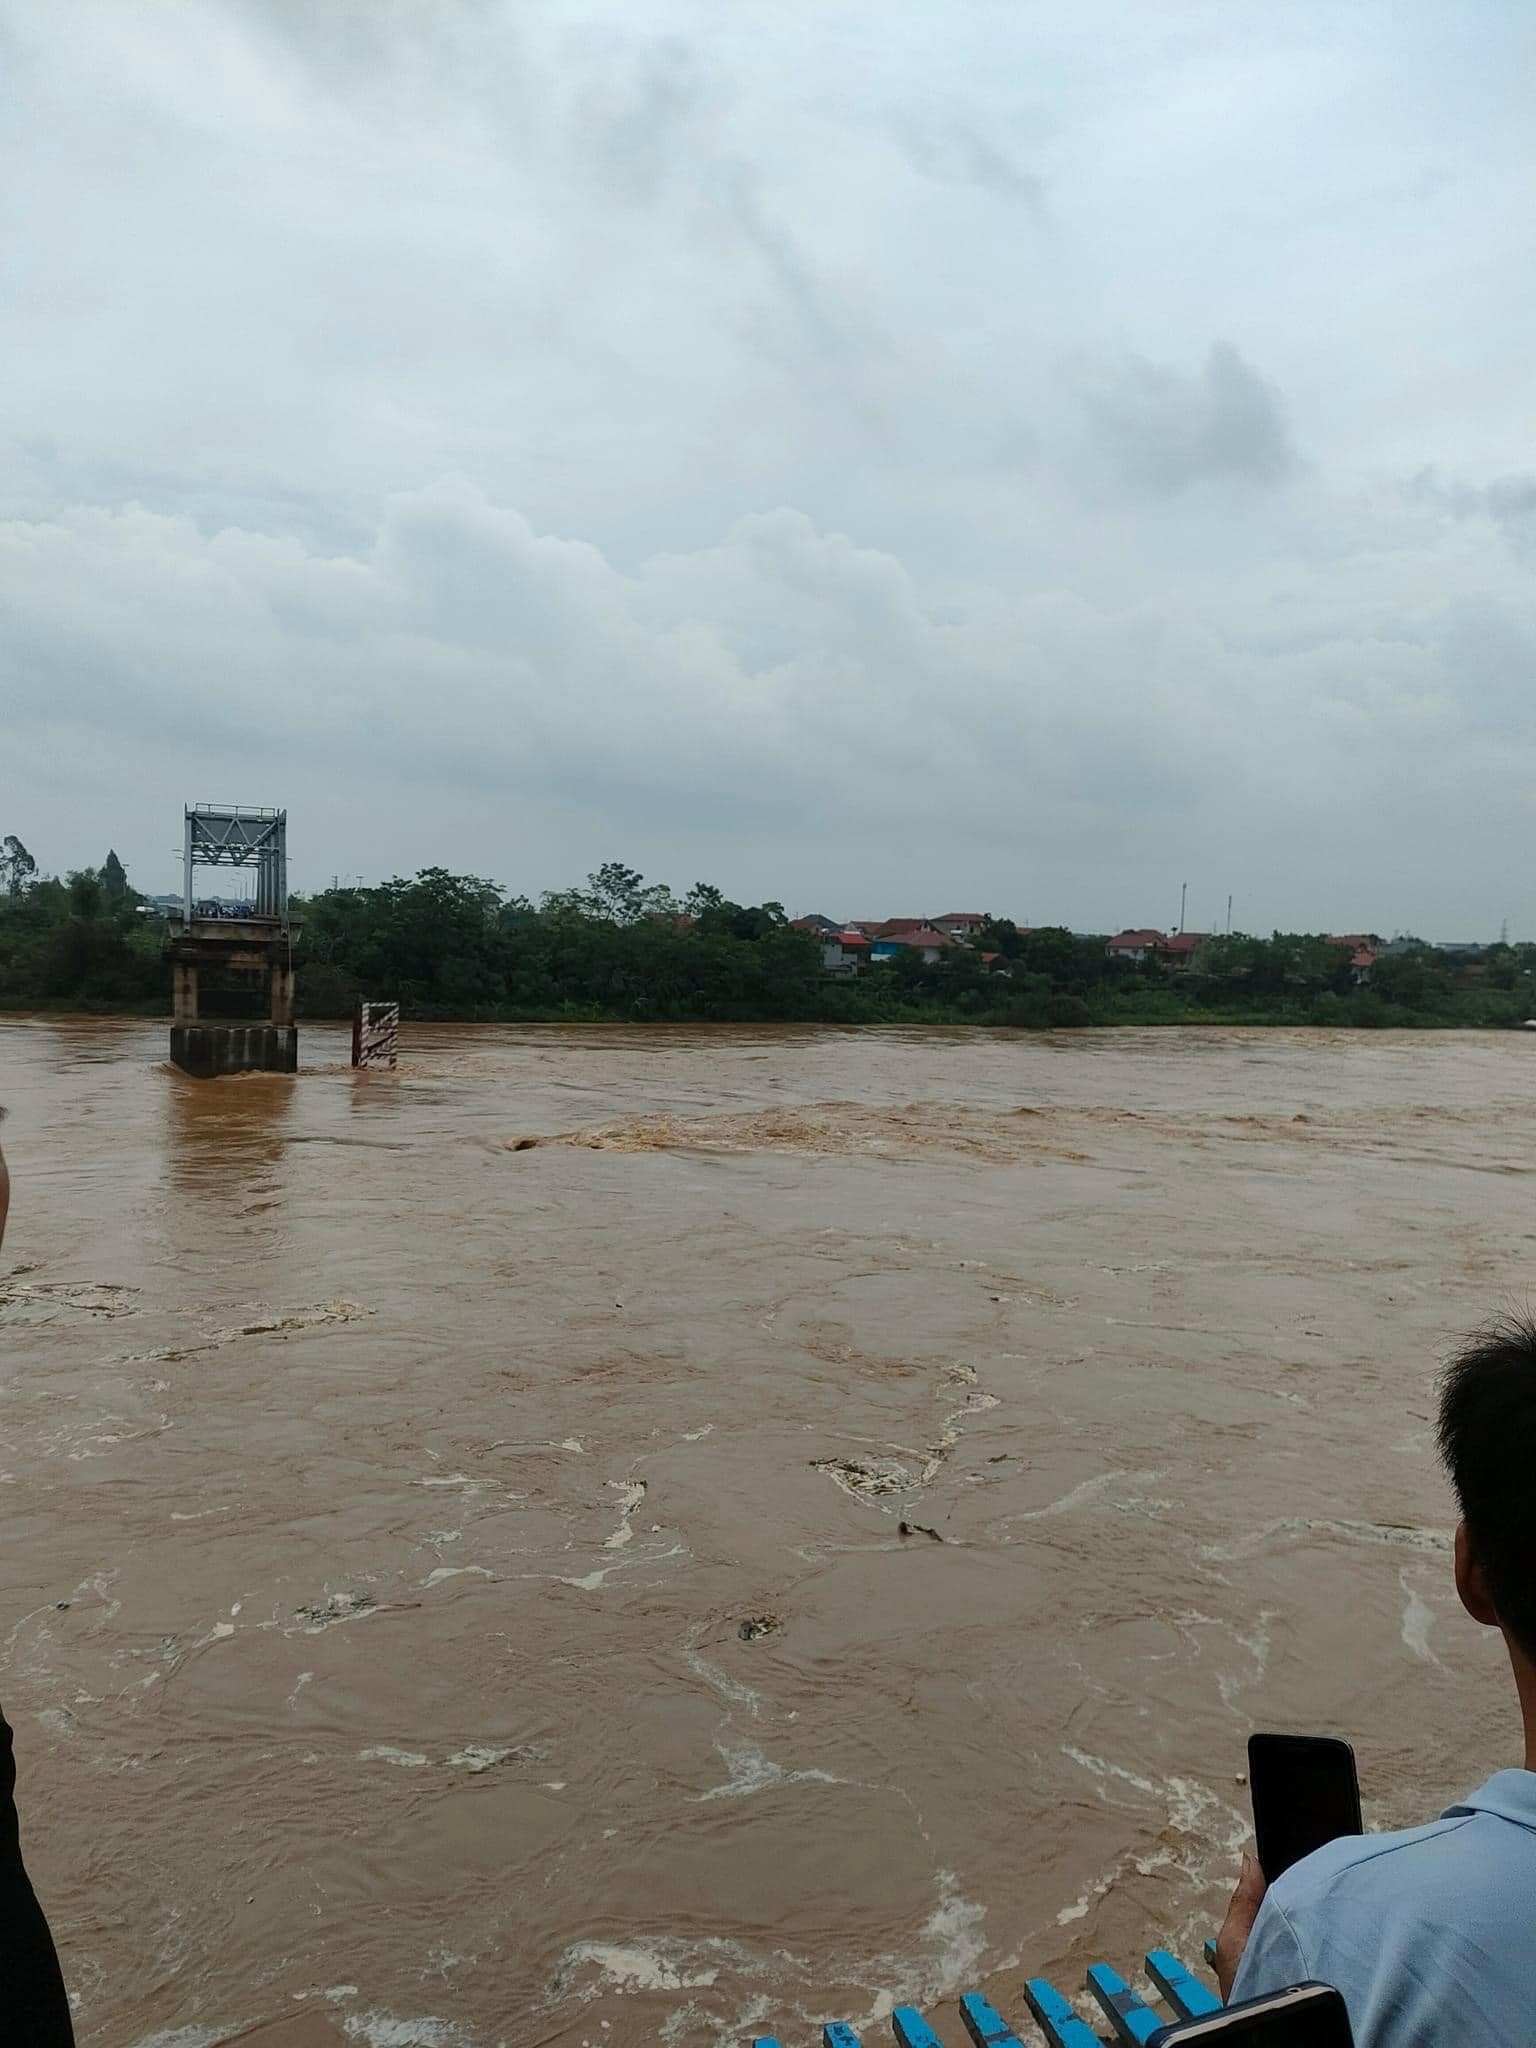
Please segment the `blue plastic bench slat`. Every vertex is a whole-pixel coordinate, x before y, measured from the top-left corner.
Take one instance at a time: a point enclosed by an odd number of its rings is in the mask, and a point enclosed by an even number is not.
[[[932,2030],[918,2010],[909,2005],[895,2008],[891,2017],[892,2029],[900,2048],[944,2048],[944,2044]]]
[[[1146,1955],[1145,1964],[1147,1975],[1179,2018],[1195,2018],[1221,2010],[1221,2001],[1218,1996],[1195,1978],[1175,1955],[1165,1949],[1155,1949]]]
[[[1106,1964],[1092,1964],[1087,1971],[1087,1985],[1103,2009],[1117,2039],[1128,2044],[1143,2044],[1167,2022],[1145,2004],[1119,1974]]]
[[[842,2022],[830,2022],[823,2027],[823,2048],[861,2048],[859,2037],[850,2026]]]
[[[1097,2035],[1076,2015],[1068,2001],[1045,1979],[1029,1979],[1024,1986],[1024,1997],[1032,2013],[1045,2035],[1050,2048],[1102,2048]]]
[[[961,2018],[975,2048],[1022,2048],[1019,2038],[986,1999],[979,1994],[971,1993],[963,1996],[960,2002]]]
[[[750,2048],[781,2048],[781,2044],[773,2037],[755,2037]]]

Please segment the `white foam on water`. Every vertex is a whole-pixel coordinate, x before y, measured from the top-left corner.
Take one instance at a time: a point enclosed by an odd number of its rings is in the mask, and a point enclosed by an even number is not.
[[[384,1762],[403,1768],[416,1768],[428,1765],[430,1759],[424,1754],[386,1745],[374,1745],[358,1751],[359,1760]]]
[[[562,1971],[585,1964],[595,1967],[609,1987],[623,1993],[707,1988],[717,1982],[719,1966],[702,1967],[694,1952],[705,1944],[690,1944],[669,1936],[623,1944],[583,1941],[572,1945],[562,1959]]]
[[[206,2028],[199,2025],[159,2031],[141,2038],[134,2044],[134,2048],[215,2048],[215,2044],[228,2038],[228,2030],[224,2028]]]
[[[495,1574],[488,1568],[477,1565],[461,1567],[450,1567],[440,1566],[434,1569],[422,1583],[424,1589],[429,1589],[438,1584],[461,1575],[479,1575],[491,1580]]]
[[[447,1764],[464,1768],[473,1773],[482,1772],[503,1762],[515,1752],[509,1747],[500,1748],[475,1744],[468,1744],[445,1759]]]
[[[664,2048],[677,2048],[677,2044],[699,2038],[710,2026],[710,2018],[695,2001],[691,2000],[673,2010],[659,2026],[657,2038]]]
[[[1167,1617],[1173,1627],[1193,1645],[1197,1656],[1202,1653],[1194,1631],[1211,1628],[1235,1644],[1251,1658],[1253,1669],[1247,1674],[1221,1669],[1216,1672],[1217,1688],[1223,1703],[1229,1710],[1237,1711],[1238,1696],[1263,1678],[1268,1664],[1275,1610],[1260,1610],[1251,1628],[1246,1630],[1237,1624],[1191,1609],[1172,1613]]]
[[[197,1640],[191,1647],[198,1649],[233,1636],[236,1632],[232,1623],[220,1622],[215,1624],[207,1634]]]
[[[1401,1628],[1402,1640],[1407,1648],[1421,1660],[1438,1665],[1440,1661],[1430,1647],[1429,1635],[1434,1619],[1434,1612],[1415,1586],[1410,1584],[1408,1570],[1404,1569],[1400,1574],[1400,1584],[1406,1598]]]
[[[856,2029],[881,2027],[888,2022],[897,1996],[920,2005],[976,1988],[989,1946],[981,1930],[987,1908],[960,1895],[956,1873],[941,1869],[933,1874],[939,1901],[924,1922],[914,1953],[831,1957],[815,1977],[875,1987],[865,2013],[848,2016]],[[782,1969],[793,1968],[821,2002],[820,1984],[807,1977],[804,1963],[781,1952],[777,1959]],[[776,2017],[782,2017],[784,2001],[780,1995]]]
[[[1352,1542],[1438,1554],[1448,1553],[1453,1547],[1449,1530],[1411,1525],[1386,1524],[1350,1519],[1308,1518],[1286,1518],[1263,1524],[1230,1544],[1203,1546],[1197,1554],[1205,1562],[1233,1562],[1246,1559],[1278,1538],[1306,1538],[1313,1535],[1334,1536]]]
[[[955,1873],[941,1870],[935,1876],[941,1899],[924,1925],[924,1936],[938,1948],[929,1997],[946,1997],[974,1986],[988,1944],[980,1929],[987,1908],[960,1896]]]
[[[1062,1753],[1097,1779],[1113,1779],[1121,1781],[1150,1796],[1156,1794],[1158,1787],[1150,1780],[1140,1776],[1123,1767],[1071,1745],[1062,1745]],[[1105,1796],[1101,1789],[1100,1798]]]
[[[633,1539],[632,1517],[645,1498],[647,1487],[645,1481],[608,1481],[608,1485],[621,1493],[622,1501],[618,1528],[606,1539],[604,1547],[608,1549],[625,1548]]]
[[[846,1782],[826,1772],[815,1769],[789,1771],[769,1758],[754,1744],[717,1742],[715,1746],[730,1773],[726,1783],[694,1796],[695,1804],[722,1798],[745,1797],[776,1786],[806,1783],[841,1784]]]
[[[709,1423],[696,1430],[683,1433],[681,1441],[698,1442],[713,1432],[715,1424]]]
[[[609,1577],[631,1565],[664,1562],[669,1559],[687,1554],[687,1545],[675,1544],[663,1551],[649,1551],[621,1557],[582,1576],[527,1574],[522,1576],[539,1578],[553,1576],[556,1583],[566,1584],[579,1590],[590,1591],[602,1589]]]
[[[684,1661],[694,1673],[732,1705],[741,1707],[757,1719],[764,1702],[764,1696],[746,1684],[734,1679],[707,1660],[695,1649],[688,1647],[683,1651]]]
[[[1159,1470],[1137,1470],[1128,1472],[1114,1471],[1102,1473],[1081,1481],[1064,1495],[1035,1509],[1013,1513],[1003,1518],[999,1526],[1008,1527],[1015,1523],[1047,1518],[1071,1511],[1122,1487],[1154,1482],[1164,1475]]]
[[[409,2019],[372,2012],[348,2015],[342,2022],[345,2032],[352,2038],[365,2042],[368,2048],[473,2048],[472,2037],[464,2028],[452,2021],[431,2016]]]

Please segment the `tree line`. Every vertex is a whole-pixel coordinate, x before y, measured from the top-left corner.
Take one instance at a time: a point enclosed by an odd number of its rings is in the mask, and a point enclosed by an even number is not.
[[[1366,986],[1357,985],[1348,950],[1313,934],[1224,935],[1206,940],[1188,968],[1108,957],[1104,939],[990,919],[973,944],[945,949],[933,963],[911,949],[842,980],[825,972],[819,939],[793,926],[780,902],[742,905],[702,882],[680,896],[618,861],[596,868],[582,888],[545,893],[536,902],[485,879],[431,868],[370,887],[336,887],[293,901],[297,1000],[300,1015],[345,1018],[359,996],[399,999],[407,1015],[442,1019],[971,1023],[1030,1028],[1192,1022],[1513,1027],[1536,1014],[1536,946],[1499,944],[1482,949],[1474,962],[1414,941],[1377,958]],[[99,866],[46,876],[14,834],[0,841],[0,1007],[162,1013],[168,1004],[164,919],[149,914],[114,851]]]

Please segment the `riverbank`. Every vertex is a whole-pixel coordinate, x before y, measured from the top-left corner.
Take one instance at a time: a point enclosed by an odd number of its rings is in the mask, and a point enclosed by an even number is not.
[[[406,1020],[526,1023],[827,1023],[843,1025],[976,1025],[1024,1030],[1183,1025],[1440,1029],[1514,1029],[1536,1013],[1536,946],[1503,942],[1449,950],[1410,938],[1367,947],[1321,934],[1210,935],[1175,957],[1052,926],[1026,928],[991,919],[962,942],[939,930],[876,942],[793,924],[777,902],[743,907],[700,885],[681,901],[612,866],[592,876],[590,889],[546,895],[537,906],[486,881],[432,869],[368,889],[333,889],[292,903],[298,1017],[349,1019],[358,998],[399,1000]],[[108,890],[106,870],[33,884],[0,904],[0,1008],[155,1016],[167,1000],[166,923],[125,889]],[[210,1016],[240,991],[204,983]]]
[[[1354,1030],[1507,1031],[1525,1027],[1524,1004],[1512,1002],[1491,1009],[1485,998],[1449,1009],[1415,1011],[1406,1005],[1341,1001],[1278,1009],[1184,1002],[1155,991],[1140,1000],[1119,997],[1107,1003],[1080,1002],[1084,1014],[1036,1015],[1021,1004],[1001,1002],[979,1010],[957,1004],[900,1001],[850,1002],[840,988],[821,1006],[794,1014],[745,1012],[726,1014],[649,1006],[639,999],[622,1009],[590,1005],[539,1006],[402,1004],[402,1021],[441,1024],[576,1025],[673,1025],[762,1027],[783,1023],[826,1024],[858,1029],[973,1027],[1004,1031],[1214,1028]],[[0,998],[0,1016],[131,1018],[162,1021],[168,1031],[171,1013],[161,1002],[58,998]],[[349,1022],[352,1009],[306,1001],[302,973],[298,979],[296,1013],[301,1022]]]

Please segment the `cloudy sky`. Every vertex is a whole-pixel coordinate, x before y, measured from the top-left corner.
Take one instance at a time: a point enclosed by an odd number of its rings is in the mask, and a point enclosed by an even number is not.
[[[296,881],[453,865],[535,894],[616,856],[658,878],[852,916],[978,908],[1092,928],[1174,920],[1187,878],[1190,924],[1272,925],[1536,936],[1536,64],[1536,13],[1513,0],[738,0],[0,0],[0,822],[52,869],[120,850],[141,887],[173,886],[183,801],[286,803]]]

